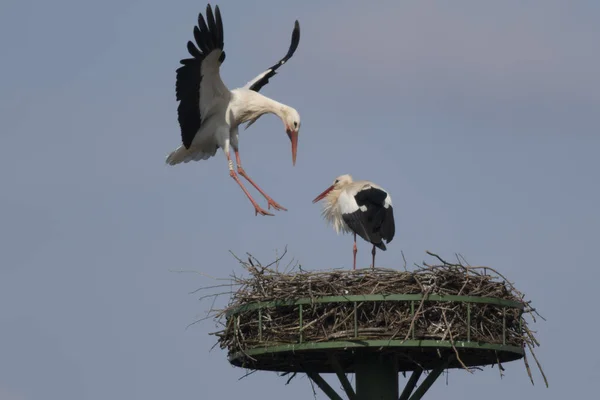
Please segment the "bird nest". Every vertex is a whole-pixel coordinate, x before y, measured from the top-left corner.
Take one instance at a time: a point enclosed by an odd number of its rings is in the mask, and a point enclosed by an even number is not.
[[[524,358],[529,377],[533,380],[527,358],[527,350],[532,354],[543,376],[543,371],[532,350],[539,344],[528,324],[528,319],[535,321],[537,313],[514,286],[499,273],[488,267],[472,267],[463,262],[450,263],[433,253],[427,253],[436,259],[436,264],[423,263],[413,270],[370,269],[352,270],[306,271],[296,265],[279,270],[281,257],[271,264],[263,265],[250,254],[247,260],[237,259],[249,274],[247,278],[234,276],[230,283],[234,285],[229,304],[225,309],[215,310],[210,313],[224,328],[216,333],[218,346],[227,350],[232,364],[249,368],[285,371],[296,371],[293,366],[301,357],[299,344],[309,344],[323,353],[323,348],[341,341],[346,344],[342,351],[347,355],[349,343],[414,343],[440,343],[440,347],[429,349],[429,354],[440,354],[441,343],[451,344],[442,350],[455,353],[456,366],[470,370],[474,367],[490,364],[499,364],[502,376],[501,362]],[[293,354],[279,361],[279,366],[265,365],[257,355],[257,350],[290,348]],[[393,351],[409,355],[411,363],[427,362],[409,349],[401,346]],[[488,346],[484,350],[469,348],[469,344]],[[513,349],[512,356],[502,356],[504,349]]]

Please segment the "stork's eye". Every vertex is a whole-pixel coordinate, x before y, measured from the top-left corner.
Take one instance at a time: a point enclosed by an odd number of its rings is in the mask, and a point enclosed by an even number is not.
[[[339,183],[339,181],[337,178],[334,183],[335,184]]]
[[[298,123],[295,121],[294,122],[294,128],[297,128]]]

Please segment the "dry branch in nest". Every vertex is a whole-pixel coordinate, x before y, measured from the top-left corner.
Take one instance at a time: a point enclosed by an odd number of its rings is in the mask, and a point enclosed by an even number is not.
[[[261,309],[261,325],[259,329],[257,310],[240,313],[233,318],[227,316],[227,312],[256,302],[293,301],[302,298],[314,299],[319,297],[384,294],[456,295],[496,298],[517,302],[523,305],[523,310],[486,304],[470,303],[470,330],[467,321],[467,302],[420,301],[412,311],[409,302],[367,302],[358,304],[357,331],[354,324],[354,303],[316,303],[305,306],[303,313],[302,337],[304,342],[323,342],[335,340],[356,340],[356,332],[360,340],[441,340],[451,342],[459,362],[465,369],[470,370],[460,359],[461,351],[453,345],[458,341],[467,341],[469,335],[472,342],[515,346],[528,350],[534,358],[547,385],[547,380],[533,351],[539,344],[528,325],[528,318],[535,323],[536,312],[513,285],[494,269],[465,265],[457,255],[457,263],[449,263],[434,253],[426,252],[436,260],[436,264],[422,263],[414,271],[383,269],[305,271],[290,262],[282,272],[280,262],[285,253],[271,264],[263,265],[248,253],[248,260],[237,258],[250,277],[233,276],[231,284],[233,288],[229,304],[224,310],[211,310],[209,315],[215,318],[224,328],[215,334],[218,338],[217,344],[231,354],[242,354],[256,346],[262,347],[298,343],[299,323],[298,306],[280,306]],[[529,377],[534,383],[526,354],[524,360]]]

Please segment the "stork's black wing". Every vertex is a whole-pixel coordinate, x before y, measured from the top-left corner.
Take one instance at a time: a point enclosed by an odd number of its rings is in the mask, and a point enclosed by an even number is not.
[[[202,123],[202,116],[200,110],[200,87],[202,78],[201,73],[201,67],[204,60],[212,51],[218,50],[222,52],[218,60],[221,64],[225,59],[224,44],[223,25],[219,7],[216,5],[214,15],[209,3],[206,9],[206,21],[201,12],[198,17],[198,26],[194,27],[194,37],[197,45],[188,40],[187,47],[188,51],[194,57],[183,59],[179,62],[184,65],[176,70],[176,99],[181,102],[178,107],[178,119],[180,126],[183,145],[187,148],[191,147],[192,142]]]
[[[258,92],[262,87],[268,83],[270,78],[276,74],[277,69],[287,62],[291,58],[295,52],[298,46],[300,38],[300,30],[299,23],[296,19],[294,29],[292,33],[291,43],[288,51],[286,55],[274,65],[259,75],[251,81],[246,84],[245,87],[250,90]]]
[[[358,207],[356,211],[342,215],[343,219],[352,231],[381,249],[385,251],[386,247],[382,240],[384,240],[388,243],[393,239],[395,232],[395,226],[392,205],[385,202],[388,195],[385,191],[372,187],[368,187],[359,191],[354,197]]]

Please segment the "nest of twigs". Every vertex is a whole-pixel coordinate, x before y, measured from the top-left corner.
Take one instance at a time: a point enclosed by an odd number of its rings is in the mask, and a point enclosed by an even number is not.
[[[249,254],[247,260],[237,259],[248,273],[248,277],[232,277],[234,288],[227,309],[213,311],[212,315],[223,325],[223,329],[215,333],[220,347],[228,350],[230,356],[244,354],[253,348],[299,343],[299,330],[298,305],[262,308],[261,323],[259,328],[257,310],[238,313],[233,318],[227,313],[240,307],[260,302],[293,301],[302,298],[314,299],[319,297],[385,294],[396,294],[445,295],[488,297],[521,303],[522,308],[501,307],[491,304],[470,303],[470,324],[467,323],[467,302],[418,301],[414,304],[393,301],[360,303],[355,311],[354,303],[316,303],[303,306],[302,339],[305,343],[351,340],[437,340],[453,342],[465,341],[512,346],[527,350],[535,357],[532,350],[539,344],[528,325],[528,320],[534,320],[537,314],[521,292],[499,273],[488,267],[471,267],[459,257],[457,263],[451,263],[432,253],[427,253],[436,259],[436,264],[422,263],[413,270],[369,269],[356,270],[304,271],[296,265],[279,270],[281,257],[269,265],[263,265]],[[470,370],[473,366],[486,365],[459,348],[452,346],[460,366]],[[524,358],[528,374],[533,381],[525,351]],[[252,356],[246,358],[248,366],[252,366]],[[535,360],[542,374],[541,365]]]

